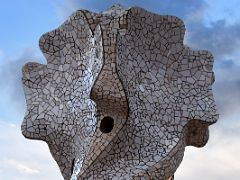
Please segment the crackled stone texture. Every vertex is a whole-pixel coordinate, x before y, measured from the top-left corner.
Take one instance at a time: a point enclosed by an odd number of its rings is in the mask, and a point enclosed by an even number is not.
[[[22,126],[22,132],[25,137],[45,141],[48,145],[52,155],[59,166],[64,179],[93,180],[146,180],[150,179],[159,180],[165,180],[172,176],[181,162],[185,147],[189,145],[200,147],[204,146],[208,139],[208,126],[216,122],[218,117],[211,87],[214,81],[213,66],[213,56],[207,51],[194,51],[183,44],[185,29],[184,23],[178,17],[157,15],[137,7],[125,9],[118,4],[101,13],[95,13],[84,10],[77,11],[63,24],[58,28],[43,35],[40,39],[40,47],[47,60],[47,64],[29,63],[23,67],[23,83],[27,104],[27,111]]]

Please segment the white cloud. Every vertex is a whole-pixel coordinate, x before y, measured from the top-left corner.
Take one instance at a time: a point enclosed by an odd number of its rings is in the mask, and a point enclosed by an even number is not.
[[[220,180],[235,179],[239,179],[240,175],[240,153],[239,155],[240,149],[240,143],[239,139],[240,135],[240,131],[234,131],[234,130],[238,124],[236,119],[235,124],[231,123],[230,125],[226,125],[226,120],[220,119],[218,126],[217,124],[210,128],[210,139],[208,144],[204,147],[200,149],[192,147],[187,147],[186,149],[184,158],[182,163],[178,169],[175,175],[176,179],[181,180],[191,179],[198,180]]]
[[[23,164],[22,162],[18,162],[18,161],[14,159],[11,159],[7,160],[6,164],[13,168],[14,169],[15,169],[19,172],[23,174],[31,174],[29,175],[39,173],[39,170],[29,166],[30,165]]]
[[[7,123],[0,120],[0,155],[1,153],[0,160],[0,179],[13,180],[47,180],[51,179],[55,180],[59,180],[63,179],[56,163],[51,156],[50,151],[49,153],[48,147],[45,142],[39,141],[32,141],[24,138],[20,131],[20,125]]]

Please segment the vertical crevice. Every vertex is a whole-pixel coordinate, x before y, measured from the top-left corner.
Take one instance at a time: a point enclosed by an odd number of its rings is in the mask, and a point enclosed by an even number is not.
[[[71,174],[73,174],[74,167],[75,161],[75,159],[72,160],[71,169]]]

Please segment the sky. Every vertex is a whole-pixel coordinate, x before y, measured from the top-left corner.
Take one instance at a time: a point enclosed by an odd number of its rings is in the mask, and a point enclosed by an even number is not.
[[[138,6],[159,14],[166,15],[174,15],[179,17],[184,21],[187,30],[184,43],[194,49],[203,49],[211,51],[215,58],[214,68],[216,80],[213,86],[214,95],[218,108],[220,116],[218,122],[210,127],[210,138],[208,144],[202,148],[187,147],[183,161],[175,175],[176,180],[184,180],[188,179],[201,180],[217,180],[240,179],[240,121],[238,116],[240,113],[240,59],[239,61],[240,53],[240,0],[117,0],[41,0],[37,1],[29,0],[9,0],[0,2],[0,155],[0,179],[9,180],[58,180],[63,179],[57,166],[50,154],[46,143],[39,141],[33,141],[25,139],[21,134],[20,127],[26,108],[25,100],[21,83],[21,68],[27,62],[33,62],[46,63],[46,62],[38,47],[38,43],[40,36],[46,32],[56,28],[60,25],[77,9],[87,9],[91,11],[100,12],[109,7],[115,3],[119,3],[127,7],[134,6]]]

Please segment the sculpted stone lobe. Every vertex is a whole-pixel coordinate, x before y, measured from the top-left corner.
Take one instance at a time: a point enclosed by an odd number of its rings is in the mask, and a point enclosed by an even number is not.
[[[213,66],[213,56],[207,51],[194,51],[183,44],[185,29],[184,23],[178,17],[157,15],[137,7],[126,9],[116,4],[112,8],[100,13],[95,13],[84,10],[79,10],[72,14],[68,20],[58,28],[43,35],[40,39],[40,47],[47,60],[47,64],[27,63],[23,68],[23,84],[27,105],[27,110],[22,126],[22,134],[27,138],[42,140],[46,142],[63,175],[64,179],[92,180],[151,179],[165,180],[172,176],[181,162],[185,147],[189,145],[201,147],[207,143],[208,137],[208,126],[216,122],[218,117],[211,87],[214,81]]]

